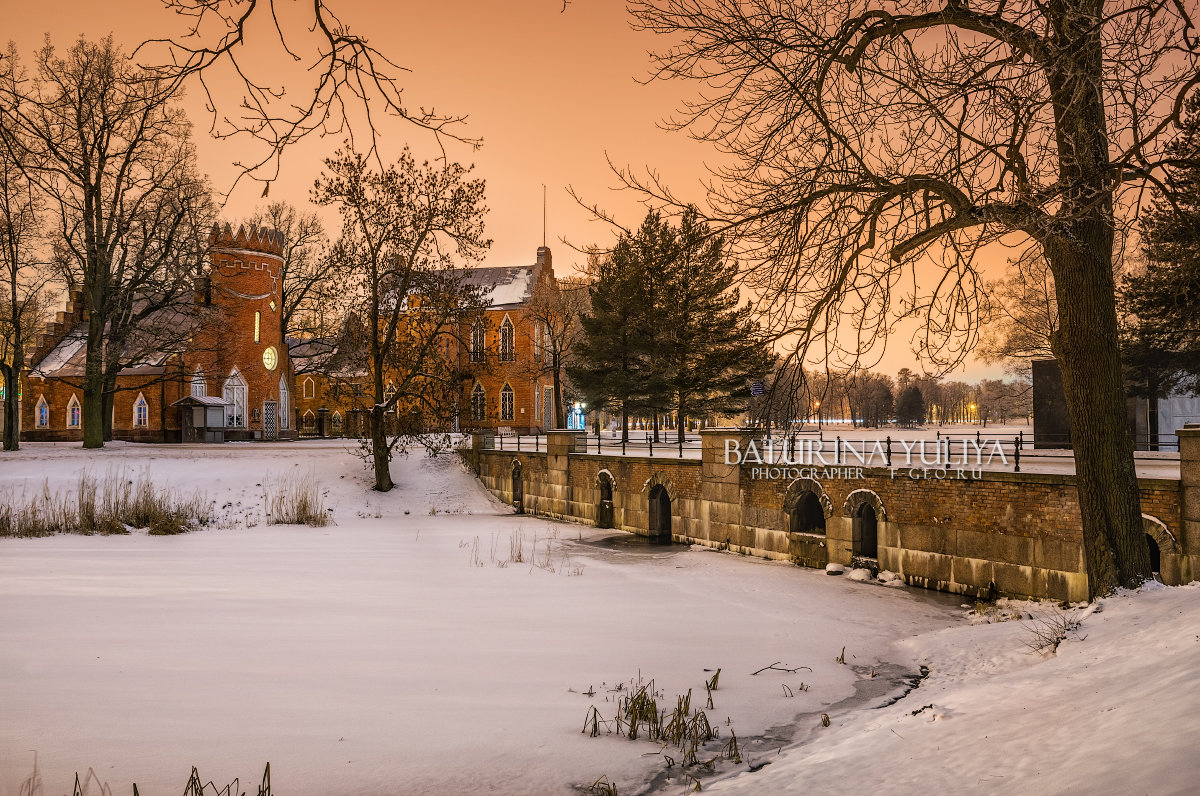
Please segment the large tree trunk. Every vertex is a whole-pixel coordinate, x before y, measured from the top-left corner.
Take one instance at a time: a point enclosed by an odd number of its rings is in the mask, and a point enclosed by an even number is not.
[[[103,321],[98,312],[90,312],[89,318],[83,391],[84,395],[82,411],[83,441],[83,448],[103,448],[105,429],[105,402],[103,362],[104,341],[103,336]]]
[[[373,488],[377,491],[384,492],[390,491],[394,485],[390,475],[390,466],[385,427],[385,414],[382,406],[377,403],[371,410],[370,427],[375,484]]]
[[[566,428],[562,398],[561,383],[561,369],[556,366],[553,371],[554,419],[554,429],[560,429]]]
[[[1083,248],[1047,246],[1047,255],[1055,273],[1060,325],[1052,343],[1061,371],[1071,429],[1090,597],[1104,596],[1118,586],[1135,587],[1150,577],[1150,558],[1141,519],[1140,499],[1125,404],[1126,392],[1120,362],[1111,263],[1096,259],[1094,247]]]
[[[3,448],[7,451],[19,451],[20,423],[20,375],[24,367],[21,335],[17,332],[14,336],[14,349],[13,360],[9,365],[4,367],[5,393],[3,410],[4,414],[4,433]]]
[[[1063,44],[1046,70],[1056,117],[1055,131],[1062,199],[1057,228],[1041,241],[1054,278],[1059,325],[1050,343],[1060,366],[1071,429],[1090,598],[1106,595],[1118,586],[1136,587],[1151,576],[1148,548],[1142,524],[1139,492],[1125,408],[1127,393],[1120,365],[1113,271],[1114,217],[1111,188],[1107,183],[1109,138],[1100,81],[1104,71],[1100,34],[1103,4],[1100,0],[1051,3],[1058,29],[1056,38]]]
[[[106,374],[104,379],[103,404],[103,442],[112,442],[113,436],[114,409],[117,375],[113,374]]]

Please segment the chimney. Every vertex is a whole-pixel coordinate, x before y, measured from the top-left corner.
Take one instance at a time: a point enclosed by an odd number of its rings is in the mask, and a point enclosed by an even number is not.
[[[552,268],[552,257],[550,249],[544,245],[537,248],[537,265],[543,267],[548,267]]]

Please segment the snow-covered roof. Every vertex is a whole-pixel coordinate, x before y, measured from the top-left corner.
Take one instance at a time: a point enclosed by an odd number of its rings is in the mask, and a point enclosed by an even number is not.
[[[536,283],[535,274],[538,266],[533,265],[509,267],[480,267],[464,272],[464,283],[485,288],[484,299],[489,301],[492,309],[514,307],[527,303],[532,295],[533,288]]]
[[[231,405],[229,401],[222,397],[218,396],[194,396],[188,395],[172,403],[171,406],[188,405],[221,406],[227,406]]]
[[[39,362],[32,368],[32,372],[37,375],[52,375],[61,371],[69,366],[78,368],[81,374],[83,369],[86,341],[86,326],[80,324],[67,335]]]

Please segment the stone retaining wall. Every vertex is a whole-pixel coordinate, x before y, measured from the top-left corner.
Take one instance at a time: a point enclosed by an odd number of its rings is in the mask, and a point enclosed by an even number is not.
[[[670,498],[671,538],[814,567],[832,562],[849,565],[863,552],[862,523],[853,519],[865,503],[877,516],[877,567],[899,573],[909,584],[974,596],[1041,597],[1067,601],[1086,601],[1088,590],[1074,475],[985,472],[978,477],[910,478],[906,469],[855,467],[854,478],[755,478],[754,466],[725,464],[725,440],[736,440],[743,446],[750,436],[735,429],[703,430],[702,460],[587,454],[575,432],[550,432],[545,452],[485,450],[478,439],[468,457],[486,488],[507,502],[514,499],[514,468],[519,472],[520,508],[529,513],[596,524],[602,513],[602,479],[612,482],[611,526],[642,535],[650,534],[649,492],[660,484]],[[1200,429],[1180,431],[1184,481],[1139,479],[1147,531],[1160,547],[1162,580],[1169,584],[1185,583],[1200,575]],[[792,511],[809,492],[817,497],[824,520],[824,533],[792,532]],[[1185,513],[1181,494],[1190,497]]]

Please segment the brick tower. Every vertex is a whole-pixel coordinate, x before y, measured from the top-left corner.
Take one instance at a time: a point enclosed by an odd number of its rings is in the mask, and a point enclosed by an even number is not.
[[[192,351],[188,361],[192,394],[221,396],[228,401],[226,439],[273,439],[294,437],[291,365],[281,327],[283,260],[283,234],[273,230],[241,227],[234,234],[228,225],[214,228],[210,238],[211,267],[203,299],[221,320],[207,328],[203,341]]]

